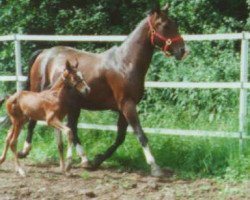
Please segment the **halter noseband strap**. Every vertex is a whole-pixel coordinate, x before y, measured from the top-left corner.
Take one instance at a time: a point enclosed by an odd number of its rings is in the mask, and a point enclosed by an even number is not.
[[[157,38],[164,42],[164,46],[161,47],[161,49],[165,54],[165,55],[169,57],[170,55],[171,57],[171,52],[170,54],[169,49],[172,43],[176,42],[180,42],[183,41],[183,38],[180,36],[179,35],[172,38],[167,38],[162,35],[155,30],[151,22],[151,20],[150,15],[147,19],[148,24],[150,31],[150,40],[152,45],[155,46],[155,42],[154,44],[155,38]]]

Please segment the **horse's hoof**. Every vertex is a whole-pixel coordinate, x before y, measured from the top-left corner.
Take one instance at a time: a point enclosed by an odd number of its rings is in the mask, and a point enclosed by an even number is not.
[[[155,177],[160,177],[164,176],[164,174],[160,167],[157,165],[153,166],[151,168],[151,175]]]
[[[154,177],[160,177],[164,176],[164,172],[163,174],[162,170],[151,170],[151,175]]]
[[[91,167],[91,163],[87,160],[85,160],[81,162],[80,166],[83,168],[90,168]]]
[[[21,151],[19,151],[18,154],[18,158],[22,159],[27,157],[27,154],[26,154]]]
[[[91,161],[88,161],[85,166],[84,168],[88,170],[94,171],[97,170],[100,165],[100,163],[95,161],[95,160]]]
[[[155,177],[168,178],[172,177],[174,175],[174,171],[171,169],[167,168],[161,169],[157,166],[157,167],[151,169],[151,175]]]

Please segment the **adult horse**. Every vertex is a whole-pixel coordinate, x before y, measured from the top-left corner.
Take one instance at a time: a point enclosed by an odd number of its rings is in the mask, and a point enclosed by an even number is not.
[[[72,106],[68,116],[68,126],[72,129],[74,136],[74,142],[78,153],[82,158],[82,162],[86,164],[87,160],[83,152],[77,133],[77,123],[81,108],[91,110],[112,110],[118,112],[119,116],[117,125],[118,129],[118,133],[115,142],[102,154],[96,156],[94,160],[90,163],[93,168],[98,167],[105,159],[109,158],[118,147],[123,143],[128,125],[131,125],[139,141],[143,148],[147,163],[151,166],[151,174],[155,176],[161,176],[162,172],[156,163],[148,145],[148,140],[144,133],[139,120],[136,105],[139,103],[143,96],[145,78],[153,53],[155,46],[159,47],[169,56],[173,55],[176,59],[181,60],[184,56],[186,52],[184,42],[178,32],[177,24],[168,16],[168,8],[165,7],[161,10],[159,6],[144,19],[139,24],[136,28],[122,44],[118,47],[114,47],[100,54],[90,53],[74,49],[69,47],[59,46],[37,52],[32,62],[29,74],[28,84],[31,91],[38,91],[43,90],[53,85],[63,70],[62,65],[67,60],[71,60],[72,57],[77,57],[79,64],[79,69],[85,76],[86,81],[91,89],[90,95],[83,97],[76,96],[68,99],[68,104]],[[30,121],[28,128],[28,133],[24,148],[19,154],[20,157],[25,157],[31,148],[31,143],[33,131],[36,121]],[[73,90],[71,95],[74,96]]]

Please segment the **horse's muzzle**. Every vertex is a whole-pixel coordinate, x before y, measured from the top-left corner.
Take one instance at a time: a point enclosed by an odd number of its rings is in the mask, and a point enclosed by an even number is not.
[[[182,47],[180,48],[179,48],[176,50],[174,50],[173,54],[176,59],[178,60],[182,60],[186,58],[189,53],[190,52],[186,49],[188,48]]]

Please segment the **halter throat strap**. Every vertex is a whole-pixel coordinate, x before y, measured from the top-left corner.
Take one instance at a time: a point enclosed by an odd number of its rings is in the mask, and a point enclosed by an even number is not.
[[[176,36],[172,38],[168,38],[162,35],[156,31],[151,22],[151,18],[150,15],[147,19],[148,27],[149,25],[150,37],[151,45],[156,46],[155,42],[155,38],[157,38],[162,41],[163,41],[164,45],[161,47],[160,47],[161,49],[167,57],[171,56],[171,52],[170,54],[169,50],[172,43],[177,43],[183,41],[183,38],[179,35]]]

